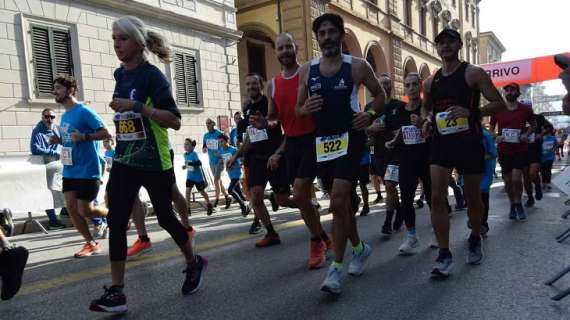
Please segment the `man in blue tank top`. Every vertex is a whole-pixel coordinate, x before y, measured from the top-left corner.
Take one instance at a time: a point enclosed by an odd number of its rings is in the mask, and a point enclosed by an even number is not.
[[[480,192],[480,184],[484,168],[484,149],[482,141],[481,117],[492,115],[507,109],[500,94],[494,86],[486,72],[481,68],[459,60],[459,53],[463,45],[460,34],[452,29],[444,29],[435,38],[437,52],[442,59],[442,68],[424,82],[424,97],[422,109],[424,136],[432,135],[432,144],[430,166],[432,185],[432,204],[431,211],[433,228],[439,245],[439,254],[431,273],[435,276],[448,276],[453,266],[453,261],[449,246],[449,220],[447,200],[447,192],[449,177],[454,167],[464,177],[465,193],[468,209],[469,220],[472,226],[471,234],[469,238],[469,251],[467,257],[467,263],[475,265],[480,264],[483,259],[481,235],[481,218],[484,210]],[[489,103],[480,108],[479,101],[481,93]]]
[[[356,202],[355,189],[366,138],[364,130],[383,109],[385,94],[377,80],[371,67],[365,60],[341,54],[341,45],[345,32],[343,19],[338,15],[327,13],[314,20],[312,28],[322,52],[322,58],[317,58],[302,66],[299,72],[300,76],[296,113],[298,117],[313,115],[316,123],[315,139],[318,177],[322,180],[325,188],[331,195],[330,207],[333,214],[333,240],[335,249],[334,260],[321,287],[324,292],[340,293],[340,282],[343,272],[343,260],[347,238],[351,241],[353,248],[352,259],[347,272],[352,275],[362,274],[372,248],[360,240],[356,227],[355,212],[352,207]],[[373,107],[367,112],[361,112],[358,100],[358,90],[361,84],[366,86],[374,98]]]

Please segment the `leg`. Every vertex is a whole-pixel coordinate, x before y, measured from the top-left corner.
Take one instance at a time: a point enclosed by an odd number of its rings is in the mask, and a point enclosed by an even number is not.
[[[469,220],[472,226],[471,231],[471,237],[479,238],[481,231],[481,225],[483,214],[484,208],[481,196],[480,189],[480,184],[482,175],[464,175],[465,185],[465,194],[467,202],[468,208],[468,212]],[[521,194],[522,192],[522,183],[521,185]]]
[[[179,214],[180,220],[183,226],[188,229],[190,227],[188,215],[189,215],[188,206],[184,197],[179,190],[175,182],[172,186],[172,200],[174,203],[174,205]]]
[[[347,240],[350,239],[353,246],[360,244],[360,239],[357,232],[354,217],[351,206],[351,201],[352,183],[348,181],[339,179],[334,179],[331,195],[331,206],[333,214],[333,239],[335,252],[334,257],[334,261],[338,263],[342,263],[346,247]]]
[[[70,215],[73,224],[77,230],[83,237],[88,243],[93,242],[94,240],[89,230],[89,228],[84,216],[82,216],[79,210],[79,201],[76,196],[76,191],[68,191],[64,193],[67,209]],[[86,206],[88,207],[88,203],[82,206],[84,211],[87,211]]]
[[[518,169],[514,169],[512,170],[511,179],[511,196],[513,204],[520,204],[522,203],[523,181],[523,170]]]
[[[259,219],[267,229],[270,234],[276,234],[273,228],[269,214],[265,206],[264,201],[264,187],[260,186],[250,186],[251,199],[250,204],[254,211],[255,217]]]
[[[240,208],[244,209],[245,205],[243,197],[239,188],[239,179],[232,179],[229,186],[228,187],[228,193],[239,203],[240,207]]]
[[[137,233],[138,237],[148,237],[145,221],[145,213],[142,207],[142,203],[137,195],[133,200],[132,209],[130,210],[132,219],[134,223]]]
[[[318,212],[311,202],[311,192],[313,188],[312,181],[308,179],[297,178],[294,182],[293,189],[293,200],[300,210],[301,215],[311,235],[312,239],[317,240],[321,240],[321,235],[323,231],[320,221],[320,216]]]
[[[404,166],[400,166],[399,180],[401,195],[401,210],[402,214],[406,227],[408,231],[413,230],[415,233],[415,210],[413,206],[414,198],[418,183],[418,175],[414,173],[416,170],[412,167]]]
[[[431,218],[436,238],[438,242],[440,249],[445,249],[449,250],[449,218],[447,202],[447,188],[448,188],[451,170],[437,165],[431,165],[430,169],[432,185],[431,208]]]

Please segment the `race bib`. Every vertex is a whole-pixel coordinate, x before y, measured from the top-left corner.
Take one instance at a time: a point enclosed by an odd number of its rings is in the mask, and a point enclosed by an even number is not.
[[[453,134],[461,132],[468,131],[469,129],[468,118],[446,119],[448,112],[440,112],[436,114],[436,121],[438,132],[442,135],[446,135]]]
[[[386,171],[385,173],[384,180],[389,181],[395,182],[399,182],[399,166],[395,165],[387,165]]]
[[[118,141],[129,141],[146,140],[146,132],[144,126],[143,120],[141,114],[130,111],[128,112],[120,113],[116,113],[113,120],[115,124],[116,128],[116,136]]]
[[[502,133],[503,141],[507,143],[520,143],[520,138],[521,130],[519,129],[513,129],[503,128]]]
[[[194,166],[190,164],[191,162],[192,161],[187,161],[186,164],[186,169],[187,167],[188,171],[193,172],[195,170]]]
[[[370,154],[373,155],[374,155],[374,146],[370,146]]]
[[[250,142],[254,143],[262,141],[268,140],[268,136],[267,131],[266,129],[258,129],[254,127],[248,127],[247,131],[249,136]]]
[[[419,144],[427,142],[426,141],[422,134],[421,130],[417,127],[413,125],[409,125],[411,126],[403,126],[401,127],[403,139],[405,144],[408,145],[412,145]]]
[[[206,142],[207,149],[212,150],[218,150],[218,140],[216,139],[207,139]]]
[[[62,147],[61,152],[60,158],[61,162],[64,166],[71,166],[73,165],[72,154],[72,147]]]
[[[534,133],[532,133],[528,135],[528,142],[531,143],[535,143],[536,141],[536,134]]]
[[[106,156],[105,159],[106,164],[107,168],[111,168],[113,162],[113,158],[111,157]]]
[[[554,142],[550,141],[544,141],[542,145],[543,153],[546,154],[553,151],[554,147]]]
[[[321,137],[316,137],[316,146],[317,162],[324,162],[332,160],[338,158],[347,154],[349,139],[348,132],[337,135]]]

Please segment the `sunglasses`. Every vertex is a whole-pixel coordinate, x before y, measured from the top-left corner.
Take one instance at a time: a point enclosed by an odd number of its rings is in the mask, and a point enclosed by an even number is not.
[[[56,116],[54,115],[44,115],[44,117],[43,115],[44,119],[52,119],[52,120],[56,118]]]

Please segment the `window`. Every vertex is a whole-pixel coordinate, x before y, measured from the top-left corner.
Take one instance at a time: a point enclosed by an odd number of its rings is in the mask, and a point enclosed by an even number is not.
[[[31,49],[32,54],[34,82],[33,85],[33,94],[35,98],[52,98],[53,81],[57,75],[74,75],[70,33],[68,29],[45,26],[37,24],[30,24]]]
[[[260,75],[263,79],[267,79],[266,74],[266,67],[265,62],[266,64],[265,53],[265,45],[261,44],[254,43],[248,40],[247,45],[247,50],[249,70],[247,71],[250,73],[256,73]]]
[[[424,6],[420,6],[419,13],[420,11],[420,34],[425,37],[427,32],[426,29],[426,22],[427,8]]]
[[[200,95],[197,65],[197,60],[196,55],[182,52],[175,52],[174,57],[174,78],[177,104],[184,106],[191,106],[200,105]]]
[[[404,3],[404,21],[406,25],[412,27],[412,0],[405,0]]]
[[[465,3],[465,20],[468,21],[469,21],[469,5],[467,1]]]
[[[466,53],[466,57],[465,60],[466,62],[470,62],[470,47],[468,46],[465,47],[466,51],[465,49]]]
[[[453,7],[456,7],[456,0],[452,0],[452,3]]]
[[[438,24],[439,26],[439,20],[435,14],[434,15],[432,24],[433,32],[433,39],[432,39],[433,41],[438,34],[439,32]]]

